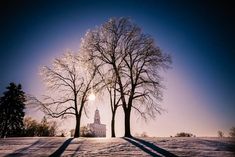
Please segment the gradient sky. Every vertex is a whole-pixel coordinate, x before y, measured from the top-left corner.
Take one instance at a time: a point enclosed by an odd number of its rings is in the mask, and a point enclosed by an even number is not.
[[[178,132],[183,131],[190,132],[199,136],[216,136],[219,129],[227,133],[230,127],[235,126],[235,61],[235,52],[234,45],[235,27],[234,16],[235,6],[230,2],[198,1],[194,2],[190,1],[169,1],[165,2],[161,1],[140,0],[126,1],[93,1],[89,0],[83,1],[34,1],[30,2],[24,1],[10,1],[0,2],[0,92],[2,93],[7,85],[11,82],[21,83],[26,92],[39,97],[43,94],[45,89],[38,74],[39,67],[43,65],[50,65],[53,58],[61,56],[67,49],[71,49],[75,51],[79,49],[80,40],[88,30],[100,25],[112,17],[129,17],[138,25],[142,28],[145,33],[152,35],[156,42],[164,52],[172,54],[173,60],[172,69],[164,73],[166,90],[164,92],[164,100],[161,105],[167,110],[162,115],[158,116],[155,120],[151,120],[147,123],[140,119],[136,120],[135,114],[132,114],[132,130],[133,134],[145,131],[152,136],[167,136],[174,135]],[[94,111],[97,106],[100,110],[101,116],[101,121],[107,124],[108,135],[110,135],[109,121],[110,115],[110,109],[107,103],[94,102],[90,104],[90,119],[83,118],[83,123],[92,122]],[[118,121],[117,135],[122,137],[123,131],[123,119],[120,107],[117,117]],[[73,127],[73,122],[69,121],[64,122],[68,129]],[[31,111],[27,113],[32,116],[37,111]]]

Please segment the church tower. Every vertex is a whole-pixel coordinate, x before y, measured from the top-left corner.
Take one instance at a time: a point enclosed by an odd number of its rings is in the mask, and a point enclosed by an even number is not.
[[[94,136],[95,137],[106,137],[106,126],[105,124],[101,124],[99,111],[97,108],[95,111],[94,119],[94,123],[91,123],[87,124],[88,131],[89,130],[90,130]]]
[[[100,110],[96,109],[94,119],[94,123],[96,124],[100,124],[100,116],[99,111]]]

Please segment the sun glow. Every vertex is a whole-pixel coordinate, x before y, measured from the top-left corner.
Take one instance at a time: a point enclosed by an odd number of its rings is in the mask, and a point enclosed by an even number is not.
[[[94,93],[91,93],[88,97],[89,101],[94,101],[96,97]]]

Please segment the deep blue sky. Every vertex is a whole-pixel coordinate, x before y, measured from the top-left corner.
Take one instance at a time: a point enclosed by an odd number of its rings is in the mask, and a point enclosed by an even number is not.
[[[230,125],[235,125],[235,119],[234,115],[235,111],[235,51],[234,47],[235,27],[234,16],[235,6],[229,1],[223,1],[219,2],[211,1],[153,1],[149,0],[117,1],[62,1],[15,1],[5,1],[0,3],[0,92],[2,93],[9,82],[14,82],[21,83],[26,92],[36,94],[40,94],[40,90],[38,86],[42,86],[37,74],[39,66],[49,64],[52,58],[60,56],[67,48],[76,51],[79,47],[80,38],[84,35],[86,31],[100,25],[112,17],[129,17],[147,33],[153,36],[158,44],[164,52],[172,54],[173,62],[172,66],[174,71],[181,72],[179,75],[184,75],[184,79],[181,83],[188,82],[192,86],[192,90],[197,89],[200,97],[208,99],[208,110],[213,109],[215,114],[221,117],[221,123],[226,123],[227,125],[219,125],[226,129]],[[177,93],[182,95],[185,93]]]

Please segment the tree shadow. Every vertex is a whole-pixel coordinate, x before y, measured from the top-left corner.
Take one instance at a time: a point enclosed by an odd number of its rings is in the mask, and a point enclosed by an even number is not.
[[[79,156],[77,154],[80,149],[82,145],[86,140],[82,140],[84,141],[80,141],[77,145],[78,145],[76,149],[72,155],[70,156],[72,157]]]
[[[130,138],[124,137],[122,138],[134,145],[142,150],[152,156],[158,157],[162,156],[169,157],[176,157],[178,156],[161,148],[157,146],[152,143],[149,142],[142,139],[136,138],[134,137]]]
[[[24,152],[37,145],[41,143],[40,142],[42,141],[38,140],[36,141],[29,146],[19,149],[10,154],[3,156],[6,157],[21,156],[23,156],[23,152]]]
[[[80,149],[81,145],[79,145],[71,156],[72,157],[78,156],[76,155],[77,153]]]
[[[231,141],[229,144],[229,142],[221,141],[215,141],[203,139],[204,140],[199,141],[201,145],[202,143],[203,145],[212,147],[216,148],[216,151],[226,151],[233,152],[235,155],[235,141]]]
[[[49,156],[50,157],[57,157],[62,155],[65,150],[74,138],[70,138],[66,140],[56,151]]]
[[[37,152],[41,153],[41,149],[45,148],[49,149],[47,148],[53,148],[55,144],[58,145],[58,143],[62,143],[60,142],[54,141],[47,139],[42,138],[40,139],[39,139],[30,145],[16,150],[12,153],[6,155],[3,157],[22,156],[26,156],[32,153],[38,154],[37,153]]]

